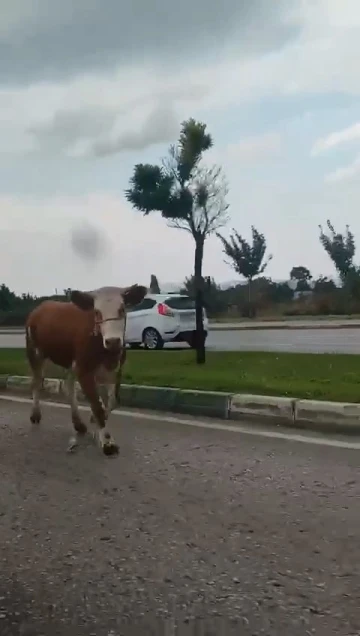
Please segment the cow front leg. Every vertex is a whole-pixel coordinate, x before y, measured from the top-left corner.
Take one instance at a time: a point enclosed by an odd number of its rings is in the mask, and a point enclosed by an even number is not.
[[[68,448],[68,452],[73,452],[77,448],[78,444],[79,438],[85,435],[87,431],[87,427],[80,417],[77,398],[76,383],[76,378],[72,370],[69,374],[66,382],[69,402],[70,403],[72,423],[75,431],[75,435],[71,436]]]
[[[121,383],[121,375],[117,376],[117,372],[112,371],[108,372],[101,369],[96,377],[99,389],[100,396],[102,400],[105,410],[105,414],[106,420],[108,420],[117,403],[117,393],[120,380]],[[95,423],[95,417],[91,413],[90,423]],[[121,368],[119,373],[121,374]]]
[[[99,391],[102,402],[104,407],[105,413],[105,418],[107,422],[111,413],[114,409],[116,404],[116,384],[111,382],[111,383],[107,384],[104,386],[99,387]],[[94,415],[91,412],[90,420],[90,424],[94,424],[96,420]]]
[[[91,410],[95,420],[99,428],[98,433],[98,440],[102,450],[105,455],[113,455],[118,453],[119,448],[113,439],[106,426],[106,411],[101,401],[97,388],[94,374],[79,374],[79,382],[83,392],[90,404]]]
[[[98,392],[104,408],[105,410],[105,417],[107,420],[108,402],[108,394],[107,385],[104,386],[104,384],[99,382],[96,376],[95,379],[98,388]],[[91,413],[90,420],[90,424],[92,424],[96,423],[96,419],[93,413]]]

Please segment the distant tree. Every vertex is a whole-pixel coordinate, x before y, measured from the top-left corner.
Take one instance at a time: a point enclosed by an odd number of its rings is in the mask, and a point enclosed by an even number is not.
[[[10,290],[5,284],[0,284],[0,310],[5,312],[9,311],[13,308],[17,298],[15,293]]]
[[[209,315],[215,315],[221,313],[226,309],[226,305],[222,289],[211,276],[202,277],[203,304]],[[180,293],[189,295],[191,298],[195,298],[196,294],[196,285],[194,275],[186,278],[180,291]]]
[[[313,279],[309,269],[305,267],[300,265],[301,266],[294,266],[290,273],[290,279],[297,281],[296,291],[302,292],[310,290],[309,280]]]
[[[192,276],[186,277],[180,290],[180,293],[184,295],[188,295],[190,297],[195,299],[196,293],[196,288],[194,275],[190,275]],[[203,291],[204,289],[204,277],[202,277],[202,281]]]
[[[320,276],[319,278],[314,281],[313,290],[315,294],[331,293],[332,292],[336,291],[337,288],[333,280],[323,276]]]
[[[353,299],[360,300],[360,268],[354,264],[348,271],[343,283],[343,290]]]
[[[265,236],[258,231],[254,226],[251,227],[252,235],[252,243],[249,242],[233,229],[233,234],[231,234],[229,240],[225,239],[221,234],[217,233],[218,237],[222,243],[224,254],[228,257],[229,261],[225,261],[240,275],[246,279],[248,283],[248,291],[249,313],[252,311],[251,305],[252,297],[252,284],[254,279],[262,274],[265,270],[272,258],[272,254],[265,258],[267,246]]]
[[[20,298],[17,298],[21,301],[25,303],[30,303],[36,301],[37,297],[30,293],[22,293]]]
[[[205,337],[203,319],[203,298],[202,269],[205,239],[226,223],[228,206],[226,199],[228,188],[221,169],[217,166],[209,167],[202,165],[203,154],[213,146],[212,136],[206,132],[206,124],[198,122],[192,118],[182,123],[178,142],[169,149],[168,156],[163,160],[161,165],[137,164],[130,180],[130,187],[125,193],[127,200],[138,210],[146,215],[154,211],[159,211],[168,222],[170,227],[185,230],[191,234],[195,242],[194,273],[196,284],[195,304],[196,308],[196,359],[198,364],[205,363]]]
[[[151,276],[150,285],[150,293],[155,294],[160,294],[160,287],[156,275],[152,274]]]
[[[272,282],[269,295],[271,301],[275,303],[285,303],[289,302],[293,299],[294,295],[294,290],[285,282],[275,283],[277,282]]]
[[[327,220],[328,234],[324,232],[321,225],[319,226],[320,232],[320,242],[333,263],[338,273],[343,284],[344,284],[350,271],[355,267],[353,261],[356,249],[354,235],[350,230],[349,225],[346,225],[345,235],[336,232],[329,219]]]

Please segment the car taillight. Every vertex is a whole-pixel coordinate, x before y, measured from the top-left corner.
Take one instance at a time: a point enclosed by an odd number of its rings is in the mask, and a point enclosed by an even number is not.
[[[158,306],[158,313],[163,316],[174,316],[174,314],[167,305],[163,303],[159,303]]]

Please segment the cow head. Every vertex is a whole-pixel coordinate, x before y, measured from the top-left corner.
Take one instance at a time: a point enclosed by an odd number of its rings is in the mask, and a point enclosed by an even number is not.
[[[135,284],[129,287],[124,288],[114,287],[105,287],[89,292],[85,292],[74,290],[71,292],[70,299],[75,305],[84,311],[94,311],[95,315],[95,328],[102,336],[104,347],[109,350],[116,351],[120,351],[124,345],[126,322],[126,309],[141,302],[147,293],[146,287]]]

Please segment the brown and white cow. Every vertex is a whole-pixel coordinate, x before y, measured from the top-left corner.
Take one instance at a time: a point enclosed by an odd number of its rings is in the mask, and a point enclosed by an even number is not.
[[[126,309],[139,303],[147,293],[146,287],[135,285],[126,288],[104,287],[91,292],[71,291],[70,302],[45,301],[35,308],[28,317],[26,325],[26,348],[27,356],[32,372],[32,386],[33,404],[30,417],[32,424],[41,422],[40,393],[42,384],[44,363],[48,360],[68,370],[67,386],[71,408],[72,421],[75,432],[70,441],[69,450],[75,450],[79,438],[87,432],[87,427],[80,417],[76,396],[75,383],[77,378],[84,394],[90,404],[93,420],[98,424],[98,437],[101,448],[106,455],[118,453],[118,447],[106,427],[107,420],[116,403],[117,387],[121,381],[122,368],[126,357],[125,341]],[[106,387],[105,395],[100,399],[97,384],[100,380]]]

